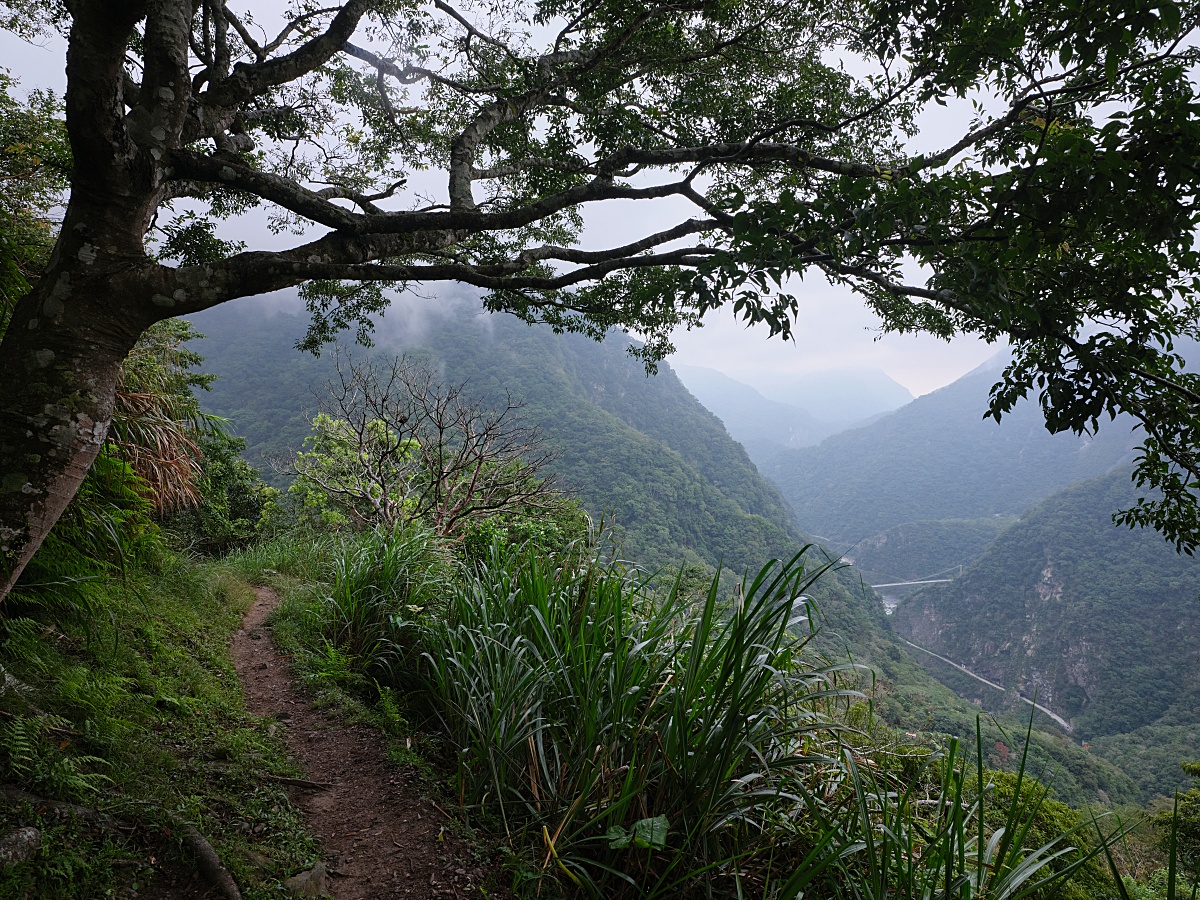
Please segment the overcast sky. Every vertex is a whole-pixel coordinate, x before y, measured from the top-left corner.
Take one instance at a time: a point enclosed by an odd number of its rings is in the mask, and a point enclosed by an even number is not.
[[[847,289],[831,286],[819,276],[811,276],[793,290],[802,301],[795,342],[767,339],[765,330],[744,328],[727,309],[710,315],[703,328],[675,334],[674,341],[678,350],[672,361],[717,369],[739,380],[760,381],[772,376],[853,368],[879,368],[918,396],[945,385],[977,366],[1000,349],[968,336],[948,342],[926,335],[881,335],[877,318]],[[25,90],[38,85],[63,91],[65,58],[61,41],[49,42],[43,47],[34,47],[5,32],[0,32],[0,58]],[[629,204],[613,203],[589,216],[586,244],[622,243],[654,226],[654,218],[672,215],[667,207],[648,215],[640,205],[634,210]],[[257,248],[283,247],[285,238],[270,239],[260,219],[236,228],[237,236]]]

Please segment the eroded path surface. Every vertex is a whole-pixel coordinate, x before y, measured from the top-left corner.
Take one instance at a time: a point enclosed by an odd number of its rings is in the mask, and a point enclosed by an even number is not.
[[[294,803],[304,811],[310,830],[321,840],[328,873],[324,890],[338,900],[372,900],[402,897],[483,897],[480,886],[486,873],[470,846],[450,833],[450,819],[422,794],[418,773],[387,760],[385,739],[371,727],[347,723],[328,711],[314,708],[310,697],[293,681],[286,657],[278,654],[263,623],[279,599],[272,589],[261,587],[231,647],[234,663],[243,685],[248,709],[257,716],[274,717],[288,747],[309,781],[330,786],[322,789],[288,787]]]

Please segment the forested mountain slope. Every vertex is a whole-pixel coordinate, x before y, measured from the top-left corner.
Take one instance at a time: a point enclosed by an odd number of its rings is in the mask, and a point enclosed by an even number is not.
[[[960,567],[979,557],[987,545],[1017,521],[1017,517],[997,515],[978,519],[952,519],[910,522],[895,526],[858,543],[844,554],[872,583],[895,582],[942,577],[948,574],[958,574]]]
[[[403,307],[391,311],[377,331],[375,353],[393,355],[405,349],[436,367],[446,383],[468,382],[467,393],[494,404],[510,396],[525,403],[524,416],[538,427],[557,457],[553,466],[565,487],[576,493],[595,517],[606,513],[624,529],[624,553],[645,566],[673,568],[684,562],[743,571],[795,553],[805,540],[793,527],[779,491],[760,477],[741,447],[729,437],[719,420],[689,395],[666,365],[652,378],[625,350],[628,340],[615,335],[601,344],[576,335],[554,335],[547,327],[532,328],[509,316],[481,316],[477,304],[450,304],[451,311],[419,315]],[[244,303],[195,316],[195,324],[208,338],[196,343],[206,370],[220,377],[202,400],[208,410],[229,419],[236,433],[248,439],[248,459],[260,467],[272,458],[285,458],[302,444],[322,386],[332,370],[332,359],[297,352],[291,345],[305,330],[307,318]],[[883,612],[875,595],[845,576],[818,589],[829,624],[856,646],[864,649],[883,626]]]
[[[794,553],[806,540],[792,526],[778,491],[763,479],[716,419],[689,394],[665,365],[652,379],[625,351],[626,342],[618,336],[602,343],[528,326],[508,316],[480,316],[477,306],[458,304],[451,313],[418,316],[404,307],[390,311],[378,328],[376,353],[394,354],[402,348],[434,365],[447,383],[468,381],[468,393],[488,399],[524,399],[527,419],[541,427],[546,443],[558,453],[553,468],[593,514],[610,513],[625,530],[625,556],[647,566],[672,571],[685,561],[709,567],[721,562],[737,573]],[[332,362],[295,351],[291,345],[305,328],[306,318],[242,304],[195,317],[196,326],[209,336],[195,346],[206,358],[205,369],[220,376],[204,401],[208,409],[228,417],[237,433],[247,437],[254,462],[300,447]],[[851,567],[819,581],[810,592],[822,615],[824,651],[873,665],[877,674],[877,715],[901,728],[950,731],[966,739],[974,734],[975,711],[926,674],[894,636],[878,598]],[[1065,771],[1059,783],[1065,797],[1081,802],[1104,790],[1114,796],[1132,797],[1126,778],[1101,761],[1088,759],[1055,734],[1034,732],[1034,758]]]
[[[983,367],[946,387],[922,397],[864,427],[841,432],[812,447],[782,451],[761,470],[782,489],[800,526],[814,533],[850,544],[905,522],[951,519],[976,519],[997,515],[1017,515],[1059,488],[1103,473],[1131,457],[1134,436],[1123,420],[1103,423],[1097,437],[1047,433],[1037,402],[1024,401],[1000,423],[983,418],[989,391],[999,372],[993,367]]]
[[[1146,792],[1167,792],[1187,785],[1178,763],[1200,753],[1200,561],[1178,554],[1156,533],[1114,527],[1110,513],[1135,497],[1125,467],[1054,494],[999,537],[966,573],[951,584],[930,586],[901,604],[891,619],[898,631],[918,644],[954,660],[989,679],[1043,703],[1073,721],[1075,736],[1121,764]],[[986,694],[989,689],[970,684],[970,690]]]

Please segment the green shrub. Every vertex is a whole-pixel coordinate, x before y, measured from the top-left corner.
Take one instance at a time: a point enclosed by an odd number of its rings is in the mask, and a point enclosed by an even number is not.
[[[472,522],[464,529],[459,551],[465,562],[469,565],[488,562],[493,544],[525,546],[542,553],[561,553],[572,545],[588,541],[592,523],[578,501],[559,498],[548,509],[520,508]]]
[[[346,656],[351,667],[366,675],[381,676],[391,671],[393,680],[401,677],[397,663],[413,648],[408,624],[422,618],[428,607],[443,606],[453,577],[453,568],[448,553],[433,532],[418,522],[392,526],[380,526],[347,543],[333,561],[329,594],[324,599],[320,625],[322,637]]]
[[[201,476],[198,483],[200,502],[167,516],[164,524],[176,541],[210,555],[224,553],[235,547],[244,546],[259,536],[265,512],[277,501],[280,491],[267,485],[252,466],[241,457],[247,445],[244,439],[231,436],[217,428],[199,440]]]
[[[1050,800],[1048,788],[1028,776],[1025,755],[1015,775],[986,771],[978,738],[971,772],[954,739],[945,753],[930,754],[917,776],[898,779],[885,769],[845,751],[846,790],[830,798],[812,798],[807,808],[828,849],[822,857],[797,870],[779,892],[782,897],[797,898],[814,883],[820,885],[821,895],[858,900],[951,900],[1018,900],[1022,898],[1115,898],[1119,895],[1094,860],[1116,836],[1089,838],[1092,823]]]

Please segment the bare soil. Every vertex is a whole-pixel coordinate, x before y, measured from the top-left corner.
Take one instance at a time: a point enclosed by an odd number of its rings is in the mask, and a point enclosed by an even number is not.
[[[412,768],[395,764],[387,758],[387,743],[378,731],[366,725],[348,723],[329,710],[318,708],[290,674],[287,658],[276,651],[264,622],[280,598],[269,588],[261,587],[232,644],[232,655],[251,714],[276,719],[281,735],[308,781],[329,786],[320,788],[287,787],[293,801],[304,813],[310,830],[319,838],[329,873],[327,892],[338,900],[382,900],[386,898],[431,897],[482,898],[481,885],[487,884],[488,896],[508,896],[492,889],[498,879],[490,864],[477,858],[475,848],[453,832],[453,822],[423,789],[421,775]]]

